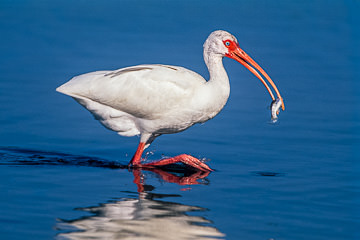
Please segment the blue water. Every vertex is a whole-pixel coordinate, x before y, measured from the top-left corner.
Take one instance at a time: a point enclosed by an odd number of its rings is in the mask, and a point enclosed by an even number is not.
[[[359,1],[89,1],[15,1],[1,0],[0,8],[0,239],[239,239],[285,239],[300,240],[359,239],[360,209],[360,104],[360,56]],[[161,63],[186,67],[208,77],[202,58],[202,45],[209,33],[217,29],[223,29],[232,33],[238,38],[240,46],[264,68],[276,83],[285,100],[286,112],[281,112],[278,124],[270,124],[270,98],[261,83],[241,65],[231,59],[223,59],[231,81],[231,96],[224,110],[212,120],[177,134],[162,136],[156,140],[148,151],[148,158],[153,159],[185,153],[208,160],[208,165],[217,170],[207,176],[191,172],[173,171],[169,177],[168,172],[130,171],[124,167],[134,153],[139,139],[122,137],[104,128],[84,109],[71,98],[55,92],[55,88],[76,75],[97,70],[108,70],[145,63]],[[181,180],[200,183],[196,185],[180,185]]]

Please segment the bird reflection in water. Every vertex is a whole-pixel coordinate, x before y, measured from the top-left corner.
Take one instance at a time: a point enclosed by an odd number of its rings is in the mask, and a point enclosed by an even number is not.
[[[149,171],[156,174],[165,181],[183,185],[206,184],[203,179],[210,173],[198,172],[173,173],[160,169],[148,169],[145,171],[138,169],[132,170],[134,177],[134,182],[137,186],[138,190],[135,197],[128,197],[110,201],[106,203],[102,203],[96,206],[81,208],[76,209],[91,213],[91,216],[84,216],[71,220],[58,220],[57,229],[63,232],[58,234],[57,239],[102,239],[168,239],[224,239],[224,234],[211,225],[211,221],[201,216],[192,216],[187,213],[194,212],[204,212],[208,210],[202,207],[186,205],[169,201],[158,200],[166,198],[181,197],[181,195],[161,194],[153,193],[154,187],[150,185],[145,184],[146,177],[145,172]],[[128,192],[130,195],[136,194]]]

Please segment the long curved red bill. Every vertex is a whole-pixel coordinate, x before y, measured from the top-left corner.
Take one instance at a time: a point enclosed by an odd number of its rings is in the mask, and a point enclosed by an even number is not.
[[[230,48],[229,49],[229,53],[226,54],[226,56],[233,59],[237,61],[243,65],[257,77],[263,83],[270,95],[273,100],[275,100],[275,98],[270,88],[267,83],[261,76],[259,73],[260,72],[266,79],[271,85],[275,91],[279,99],[281,100],[282,104],[282,110],[285,110],[284,102],[275,84],[266,72],[248,55],[236,44],[237,45]]]

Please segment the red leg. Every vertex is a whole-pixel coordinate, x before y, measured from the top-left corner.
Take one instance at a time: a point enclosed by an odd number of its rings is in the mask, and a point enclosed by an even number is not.
[[[154,162],[141,165],[143,167],[151,167],[162,166],[180,162],[191,166],[202,171],[213,171],[209,166],[202,162],[198,159],[189,155],[185,154],[183,154],[170,158],[164,159]]]
[[[134,155],[129,164],[129,166],[138,167],[150,168],[158,166],[162,166],[171,164],[181,162],[202,171],[208,172],[209,171],[213,171],[210,167],[196,158],[186,154],[182,154],[174,157],[160,160],[155,162],[143,164],[141,162],[141,157],[144,150],[145,144],[145,142],[140,142],[136,151]]]
[[[129,164],[129,166],[141,166],[141,157],[144,150],[145,144],[145,142],[140,142],[136,151]]]

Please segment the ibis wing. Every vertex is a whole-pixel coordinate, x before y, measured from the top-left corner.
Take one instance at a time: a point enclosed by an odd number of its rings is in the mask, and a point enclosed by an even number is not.
[[[58,88],[58,91],[76,98],[85,98],[112,108],[132,115],[138,118],[150,119],[154,119],[175,109],[183,109],[198,86],[205,83],[205,80],[199,75],[193,72],[180,67],[161,65],[141,65],[133,67],[121,69],[113,71],[101,71],[84,74],[76,77]]]

